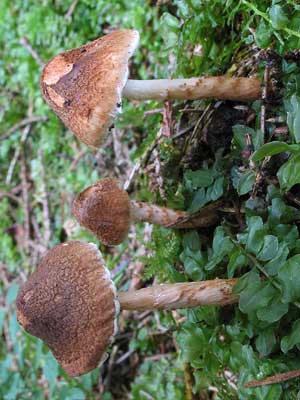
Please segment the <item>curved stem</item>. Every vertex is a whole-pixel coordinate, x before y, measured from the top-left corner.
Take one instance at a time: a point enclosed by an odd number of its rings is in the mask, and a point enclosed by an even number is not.
[[[144,221],[165,226],[167,226],[176,223],[180,219],[185,218],[189,215],[183,211],[178,211],[152,204],[144,202],[136,201],[131,201],[131,216],[133,220],[138,221]]]
[[[184,79],[168,79],[146,80],[128,80],[123,90],[123,96],[129,99],[136,100],[155,100],[162,101],[174,99],[190,100],[206,98],[214,98],[224,100],[247,101],[253,101],[261,97],[261,84],[258,78],[234,78],[223,76],[215,77],[203,77]]]
[[[183,211],[174,210],[166,207],[163,207],[149,203],[136,201],[131,201],[131,216],[134,221],[144,221],[164,226],[169,228],[182,229],[188,229],[206,227],[213,225],[218,221],[219,217],[216,211],[220,205],[220,202],[213,203],[205,207],[199,212],[193,215]]]
[[[216,279],[208,281],[185,283],[165,284],[149,287],[135,291],[122,292],[118,293],[118,298],[122,309],[133,310],[171,309],[188,308],[199,306],[232,304],[238,301],[238,296],[233,294],[232,290],[238,279]]]

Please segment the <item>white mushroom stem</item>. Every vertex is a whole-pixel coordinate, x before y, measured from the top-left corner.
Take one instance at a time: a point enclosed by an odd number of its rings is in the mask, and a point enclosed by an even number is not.
[[[239,279],[217,279],[208,281],[185,283],[165,284],[149,287],[135,291],[122,292],[118,293],[118,299],[120,303],[121,309],[128,310],[176,309],[183,308],[189,308],[199,306],[209,306],[207,305],[221,306],[234,303],[238,301],[238,296],[232,292],[234,286]]]
[[[194,216],[191,215],[183,211],[174,210],[169,208],[163,207],[149,203],[137,201],[131,201],[131,218],[136,221],[144,221],[161,225],[166,227],[171,226],[178,229],[185,229],[210,226],[215,223],[218,218],[216,211],[217,206],[213,204],[209,205],[200,213]]]
[[[261,97],[261,84],[259,79],[255,78],[234,78],[223,76],[215,77],[203,77],[184,79],[168,79],[146,80],[128,80],[123,90],[123,96],[129,99],[136,100],[153,100],[162,101],[175,99],[192,100],[206,98],[214,98],[224,100],[247,101],[253,101]]]

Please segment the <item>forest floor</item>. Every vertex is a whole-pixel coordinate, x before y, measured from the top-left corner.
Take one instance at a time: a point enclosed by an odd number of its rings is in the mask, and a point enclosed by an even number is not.
[[[45,0],[39,4],[33,1],[15,4],[4,0],[0,5],[0,216],[0,398],[7,399],[41,399],[165,400],[298,399],[300,392],[299,376],[300,322],[299,312],[300,294],[299,266],[300,262],[299,210],[300,202],[300,93],[300,35],[299,31],[300,9],[293,1],[225,1],[217,0],[208,2],[188,1],[116,1],[55,1]],[[110,356],[101,368],[79,378],[70,378],[59,366],[51,353],[39,340],[25,333],[17,323],[15,301],[19,287],[36,267],[47,250],[66,240],[92,241],[98,244],[119,291],[135,289],[166,282],[199,281],[220,278],[238,278],[239,303],[222,307],[203,307],[190,310],[122,312],[119,318],[119,330],[110,349]],[[241,77],[258,77],[262,84],[261,98],[253,102],[208,100],[153,102],[124,101],[122,113],[99,149],[95,151],[78,141],[63,125],[43,101],[39,86],[40,69],[45,62],[62,50],[79,46],[117,28],[134,28],[140,31],[141,43],[130,64],[130,77],[136,79],[222,75]],[[214,218],[200,229],[170,229],[147,223],[132,224],[126,241],[119,246],[107,248],[79,226],[70,211],[74,195],[103,177],[116,177],[132,199],[153,203],[194,214],[214,205]],[[246,383],[275,375],[275,384],[246,388]]]

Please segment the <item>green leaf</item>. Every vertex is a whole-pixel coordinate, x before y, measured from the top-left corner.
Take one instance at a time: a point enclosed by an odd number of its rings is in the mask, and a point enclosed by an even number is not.
[[[180,22],[178,19],[169,13],[165,12],[161,17],[160,21],[160,25],[162,36],[163,39],[167,48],[170,48],[177,45],[179,36]]]
[[[18,292],[19,288],[19,284],[15,283],[13,283],[9,288],[6,295],[6,302],[8,305],[13,304],[16,299]]]
[[[211,270],[222,261],[226,255],[230,254],[234,246],[231,239],[229,237],[225,237],[224,227],[217,227],[214,234],[213,245],[213,255],[209,261],[205,266],[206,271],[207,270]]]
[[[214,182],[213,185],[207,188],[207,198],[210,200],[214,201],[220,198],[223,194],[224,176],[220,176],[222,177],[218,177]]]
[[[282,29],[289,25],[289,20],[288,18],[283,11],[282,7],[278,4],[276,4],[272,6],[269,11],[270,18],[272,25],[275,29]]]
[[[266,24],[264,20],[261,19],[259,24],[255,32],[255,40],[258,46],[262,48],[265,48],[269,46],[272,38],[272,27],[271,29],[270,25]]]
[[[192,361],[192,364],[196,367],[201,366],[201,357],[203,353],[203,346],[205,346],[206,340],[203,329],[195,324],[191,323],[187,323],[183,328],[177,337],[177,341],[182,349],[182,354],[183,360],[188,362]]]
[[[265,268],[266,270],[270,276],[274,276],[277,274],[279,270],[285,262],[289,253],[289,251],[288,247],[286,243],[281,243],[278,248],[278,250],[276,256],[272,259],[266,264],[265,263]]]
[[[9,322],[9,332],[11,341],[15,344],[17,343],[18,339],[18,335],[17,335],[20,330],[20,325],[18,324],[17,317],[15,312],[14,312],[10,315]]]
[[[272,224],[273,222],[275,226],[278,226],[278,222],[281,222],[285,224],[292,222],[293,222],[298,219],[299,219],[300,215],[299,210],[293,207],[289,206],[280,198],[277,198],[277,197],[272,199],[272,204],[268,209],[269,214],[272,219]],[[274,218],[275,221],[273,221]]]
[[[280,186],[283,190],[288,191],[293,186],[300,183],[300,154],[296,154],[298,155],[292,155],[287,162],[283,164],[280,168],[277,173],[278,181],[279,179]]]
[[[214,232],[213,243],[212,247],[214,252],[218,252],[224,240],[225,235],[225,231],[223,227],[219,226],[221,227],[217,227]]]
[[[251,191],[253,186],[255,182],[256,176],[254,172],[255,171],[250,170],[240,175],[239,177],[237,189],[239,195],[243,195]]]
[[[250,135],[253,144],[255,149],[259,148],[262,144],[262,137],[261,132],[257,131],[256,131],[248,126],[244,125],[236,124],[238,125],[234,125],[232,129],[234,134],[234,144],[238,146],[240,150],[242,150],[247,146],[246,139],[246,135]]]
[[[254,216],[249,218],[248,222],[248,226],[249,232],[247,237],[246,246],[247,249],[255,254],[257,254],[262,247],[264,243],[265,230],[264,229],[262,218],[258,216]]]
[[[196,251],[200,249],[201,245],[201,243],[199,235],[195,229],[184,234],[183,239],[183,243],[184,247],[189,247],[191,250]]]
[[[230,256],[229,261],[227,268],[228,274],[228,278],[232,278],[236,269],[244,266],[247,265],[248,261],[246,257],[243,252],[239,249],[237,248],[235,249],[234,249]]]
[[[290,145],[284,142],[276,141],[272,141],[274,142],[267,143],[265,144],[256,151],[255,151],[253,155],[252,160],[256,162],[259,161],[268,156],[272,156],[283,152],[298,153],[300,150],[300,145]]]
[[[240,310],[244,313],[250,313],[266,306],[269,302],[274,296],[277,292],[275,288],[268,282],[254,282],[248,285],[240,294],[239,305]]]
[[[281,341],[281,350],[285,353],[286,353],[290,350],[296,345],[300,344],[300,318],[293,323],[293,325],[292,330],[289,336],[284,336]]]
[[[6,310],[2,308],[0,310],[0,335],[2,335],[2,331],[5,315],[6,317]]]
[[[285,303],[292,302],[300,300],[300,255],[298,254],[287,260],[285,264],[280,268],[278,275],[278,279],[281,285],[282,289],[282,301]]]
[[[169,13],[165,12],[164,12],[161,17],[161,21],[160,21],[162,25],[166,25],[169,29],[174,30],[178,30],[180,27],[180,21],[175,17]]]
[[[66,394],[65,400],[84,400],[86,399],[86,395],[81,389],[77,388],[71,388],[73,389],[69,389]]]
[[[300,97],[295,94],[293,94],[290,99],[291,111],[287,111],[287,121],[289,129],[295,140],[298,144],[300,141]]]
[[[288,303],[283,303],[280,299],[280,294],[277,293],[274,299],[271,300],[269,304],[265,307],[262,308],[257,311],[257,316],[261,321],[265,321],[269,323],[273,323],[281,319],[288,311],[289,307]]]
[[[276,338],[275,336],[273,326],[272,328],[264,330],[263,332],[259,334],[259,335],[255,341],[255,344],[258,351],[264,356],[266,356],[271,353],[276,343]]]
[[[263,261],[268,261],[272,259],[277,255],[278,249],[278,240],[276,236],[271,235],[267,235],[264,237],[264,241],[262,249],[260,251],[257,256],[258,260]]]
[[[244,290],[250,285],[252,285],[252,283],[260,283],[261,281],[258,273],[255,268],[251,270],[242,276],[241,277],[238,281],[234,286],[233,291],[234,293],[239,294]]]
[[[204,277],[203,267],[205,263],[204,259],[200,250],[192,250],[188,247],[186,247],[180,256],[180,260],[183,262],[185,271],[188,276],[192,279],[195,280],[203,280],[205,276]]]
[[[190,181],[192,185],[193,189],[204,188],[209,186],[212,185],[213,181],[213,174],[212,170],[207,170],[204,169],[195,171],[188,170],[184,175],[185,180]]]
[[[209,200],[207,199],[205,190],[204,188],[200,188],[196,193],[194,197],[191,205],[188,210],[189,213],[191,214],[196,212],[200,210],[204,205],[208,203]]]
[[[58,375],[58,364],[56,360],[50,351],[49,351],[45,357],[44,355],[44,360],[43,373],[49,384],[50,387],[52,390],[56,382],[56,379]]]

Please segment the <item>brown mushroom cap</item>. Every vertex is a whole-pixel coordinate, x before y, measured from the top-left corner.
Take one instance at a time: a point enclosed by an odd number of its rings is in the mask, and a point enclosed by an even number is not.
[[[93,147],[99,147],[103,135],[111,124],[115,115],[121,111],[121,95],[128,77],[128,61],[138,45],[139,35],[137,31],[131,30],[118,30],[95,40],[90,43],[78,48],[63,52],[47,63],[42,72],[41,79],[41,87],[43,95],[46,101],[68,128],[76,134],[81,141]]]
[[[117,179],[109,178],[105,178],[87,188],[77,195],[73,203],[72,210],[73,214],[80,224],[90,231],[103,243],[107,245],[118,245],[124,241],[128,232],[130,224],[130,200],[127,192],[119,188]]]
[[[72,241],[67,243],[57,245],[45,255],[37,269],[20,289],[16,300],[18,321],[27,332],[40,338],[46,343],[67,373],[74,376],[84,374],[97,367],[103,358],[106,349],[115,333],[116,325],[116,317],[119,310],[119,305],[116,299],[116,290],[108,272],[103,263],[101,254],[94,244]]]

